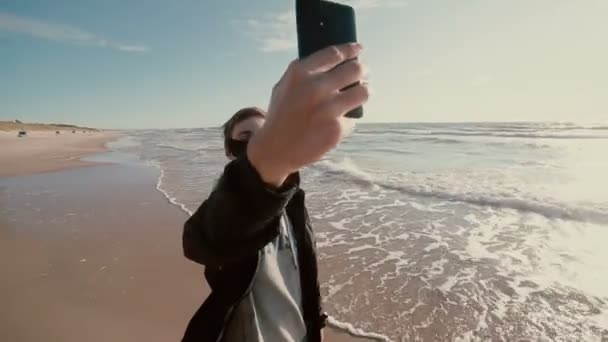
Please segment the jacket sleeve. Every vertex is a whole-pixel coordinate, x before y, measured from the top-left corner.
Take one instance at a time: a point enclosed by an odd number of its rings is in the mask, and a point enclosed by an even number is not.
[[[256,170],[245,156],[234,160],[227,165],[216,186],[209,196],[199,208],[185,223],[182,238],[183,250],[186,257],[191,260],[207,266],[220,266],[224,264],[234,262],[246,257],[254,255],[269,242],[278,235],[280,217],[285,206],[297,190],[299,179],[298,173],[292,174],[281,188],[273,189],[265,184]]]

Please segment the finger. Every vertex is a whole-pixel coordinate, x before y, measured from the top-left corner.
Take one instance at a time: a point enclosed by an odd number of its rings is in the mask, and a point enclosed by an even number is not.
[[[370,93],[369,87],[367,83],[360,83],[336,94],[328,100],[323,111],[321,111],[331,116],[341,117],[352,110],[361,106],[369,99]]]
[[[303,69],[313,73],[318,72],[325,72],[334,68],[344,61],[356,58],[360,53],[362,49],[361,45],[357,43],[347,43],[349,44],[336,45],[327,47],[301,60]]]
[[[367,70],[359,60],[353,59],[355,60],[350,60],[338,66],[332,70],[320,76],[320,81],[329,92],[338,91],[363,79],[366,74]]]

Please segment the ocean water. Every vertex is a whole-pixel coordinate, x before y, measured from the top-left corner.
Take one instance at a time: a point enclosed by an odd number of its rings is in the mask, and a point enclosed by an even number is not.
[[[332,324],[357,334],[392,341],[608,341],[608,125],[582,125],[558,123],[484,123],[416,124],[359,124],[338,148],[318,163],[302,171],[303,183],[317,238],[325,309],[332,315]],[[160,175],[157,187],[172,203],[191,213],[206,198],[226,163],[219,128],[136,131],[115,145],[114,149],[137,154],[139,158],[159,168]]]

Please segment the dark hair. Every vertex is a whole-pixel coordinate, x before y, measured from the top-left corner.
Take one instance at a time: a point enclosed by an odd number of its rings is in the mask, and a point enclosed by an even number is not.
[[[261,117],[265,117],[264,112],[260,108],[254,107],[246,107],[238,111],[222,126],[223,130],[224,142],[224,146],[227,151],[228,142],[231,138],[232,132],[237,124],[251,117],[259,116]]]

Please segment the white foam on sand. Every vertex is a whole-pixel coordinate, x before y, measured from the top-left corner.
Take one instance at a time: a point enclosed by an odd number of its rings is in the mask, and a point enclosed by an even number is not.
[[[428,275],[434,277],[438,277],[438,276],[443,274],[444,272],[444,266],[450,261],[447,259],[440,259],[435,261],[434,261],[428,269],[426,269]]]
[[[175,198],[170,195],[163,187],[163,180],[165,176],[164,170],[158,162],[154,161],[149,161],[149,164],[154,166],[159,169],[159,175],[156,186],[156,189],[163,194],[168,201],[172,204],[178,207],[192,217],[193,212],[188,209],[184,204],[180,202]]]
[[[464,217],[470,223],[468,243],[466,250],[469,255],[475,258],[488,258],[498,261],[504,274],[514,279],[532,281],[542,289],[559,284],[572,287],[590,295],[608,299],[608,267],[605,262],[608,258],[608,250],[603,247],[608,238],[608,231],[605,226],[583,222],[549,219],[541,215],[529,214],[522,220],[521,215],[497,214],[482,220],[471,214]],[[530,290],[515,285],[514,289],[524,295]],[[515,241],[509,244],[505,237],[509,237]],[[490,251],[488,247],[504,244]]]
[[[420,203],[412,201],[409,202],[409,203],[411,207],[415,209],[420,211],[435,212],[444,212],[445,210],[435,208],[438,206],[442,205],[442,203],[435,203],[432,205],[423,205]]]
[[[381,249],[375,246],[363,244],[359,246],[350,248],[347,250],[346,254],[350,254],[356,252],[358,252],[369,249]]]
[[[462,284],[471,281],[476,274],[476,270],[473,268],[463,268],[455,275],[448,277],[444,283],[437,288],[443,291],[447,292],[451,290],[456,284]]]
[[[353,285],[353,280],[354,276],[347,281],[336,285],[332,285],[333,280],[333,276],[330,280],[327,285],[328,287],[328,293],[326,298],[330,298],[341,290],[346,286],[349,285]]]
[[[431,243],[424,248],[423,251],[428,253],[429,252],[435,249],[442,247],[442,246],[449,247],[447,243],[443,242],[435,242]]]
[[[591,319],[599,326],[604,328],[608,330],[608,310],[604,310],[604,311],[597,315],[592,316]]]
[[[534,303],[538,307],[527,315],[531,331],[539,337],[550,338],[545,331],[537,329],[544,322],[557,331],[562,333],[571,327],[579,326],[575,339],[589,341],[597,340],[597,333],[591,329],[595,325],[607,330],[608,308],[605,304],[587,304],[587,300],[592,303],[594,298],[608,299],[608,267],[605,262],[608,258],[608,252],[602,246],[608,238],[608,232],[604,226],[583,222],[550,219],[542,215],[532,214],[521,216],[506,212],[495,212],[492,216],[467,214],[464,219],[470,223],[468,242],[465,253],[476,259],[490,259],[498,265],[497,274],[508,278],[508,287],[515,291],[514,295],[506,296],[489,283],[483,282],[478,283],[485,288],[483,292],[491,291],[493,299],[491,303],[481,296],[474,297],[482,308],[477,329],[473,329],[473,335],[464,335],[461,340],[467,341],[478,332],[486,329],[488,313],[502,319],[506,316],[509,310],[516,310]],[[570,300],[556,312],[553,300],[538,296],[538,293],[551,293],[551,297],[560,298],[568,298],[572,293],[583,295],[584,301]],[[449,279],[440,288],[446,292],[462,280]],[[592,306],[599,311],[597,315],[585,316]]]
[[[405,259],[407,263],[406,253],[402,251],[385,251],[387,252],[387,256],[380,260],[370,264],[365,267],[366,271],[367,269],[374,270],[378,268],[378,266],[385,264],[389,261],[396,261],[396,263],[398,263]]]
[[[346,223],[348,219],[343,219],[339,221],[329,222],[329,225],[333,227],[334,229],[341,230],[350,231],[350,229],[346,227],[345,228],[345,223]]]
[[[372,339],[377,341],[388,342],[393,342],[388,337],[381,334],[370,332],[365,331],[361,329],[355,328],[352,324],[340,321],[336,319],[331,315],[328,319],[328,324],[333,327],[346,332],[352,336],[361,337]]]

